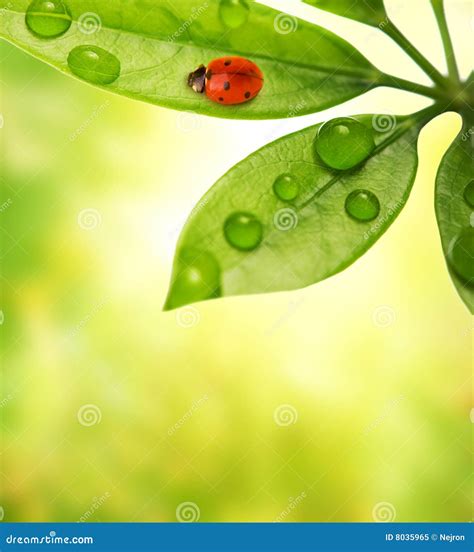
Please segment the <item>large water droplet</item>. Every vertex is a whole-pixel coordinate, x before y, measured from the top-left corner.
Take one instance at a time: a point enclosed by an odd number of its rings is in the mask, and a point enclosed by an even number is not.
[[[246,23],[249,15],[249,6],[246,0],[221,0],[219,7],[219,14],[222,21],[228,28],[233,29],[239,28]]]
[[[356,190],[351,192],[346,199],[345,208],[348,214],[354,219],[361,222],[367,222],[375,219],[379,215],[380,209],[380,204],[376,195],[367,190]]]
[[[449,248],[448,255],[448,259],[451,266],[458,275],[472,285],[474,282],[474,228],[468,228],[459,234],[457,238],[454,239]]]
[[[375,148],[375,144],[373,134],[373,130],[360,122],[352,118],[337,118],[325,123],[320,127],[316,141],[316,151],[326,165],[332,168],[340,170],[347,170],[359,164],[367,158]]]
[[[220,296],[220,268],[216,260],[210,253],[193,250],[182,250],[178,256],[177,267],[170,291],[166,302],[165,309],[168,310],[174,309],[184,305]]]
[[[100,85],[111,84],[119,77],[121,68],[120,62],[117,57],[100,47],[91,45],[84,45],[73,48],[68,57],[68,64],[71,71],[77,76],[89,82]]]
[[[228,217],[224,225],[224,234],[229,244],[235,248],[244,251],[250,251],[255,249],[260,245],[263,235],[263,227],[259,220],[252,214],[243,212],[237,212]]]
[[[474,180],[471,180],[466,186],[464,190],[464,198],[466,202],[470,207],[474,208]]]
[[[52,38],[57,37],[65,33],[71,26],[72,19],[68,9],[62,1],[58,0],[33,0],[27,9],[25,17],[26,24],[30,31],[41,38]]]
[[[273,185],[273,189],[275,194],[280,200],[285,201],[293,201],[298,196],[299,192],[299,184],[296,178],[289,174],[281,174],[275,181]]]

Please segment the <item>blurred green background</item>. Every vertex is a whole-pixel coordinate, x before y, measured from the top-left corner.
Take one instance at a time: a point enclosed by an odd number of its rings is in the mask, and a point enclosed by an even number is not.
[[[2,113],[2,158],[0,207],[1,273],[0,315],[2,387],[0,410],[2,429],[1,498],[5,521],[176,521],[188,501],[194,518],[203,521],[467,521],[472,519],[471,408],[472,320],[452,286],[442,256],[433,208],[433,183],[438,161],[461,126],[457,114],[444,114],[423,131],[420,142],[420,169],[409,204],[389,232],[360,260],[337,277],[298,292],[220,300],[197,305],[186,311],[162,313],[176,240],[193,205],[221,174],[256,148],[288,132],[340,114],[367,112],[408,113],[427,104],[422,97],[382,89],[325,113],[284,122],[221,121],[165,110],[114,96],[60,74],[9,45],[1,44]],[[292,11],[339,32],[382,68],[403,77],[427,82],[415,66],[375,30],[294,4]],[[412,2],[388,3],[395,19],[434,62],[443,67],[443,55],[428,2]],[[448,9],[464,76],[470,71],[471,1],[453,0]],[[289,2],[267,2],[280,8]]]

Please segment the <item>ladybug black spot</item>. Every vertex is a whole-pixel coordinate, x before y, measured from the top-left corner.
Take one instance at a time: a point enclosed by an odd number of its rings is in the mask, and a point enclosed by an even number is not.
[[[251,92],[247,91],[245,94],[245,98],[248,98],[246,99],[250,98],[251,94]]]
[[[228,91],[230,88],[230,82],[226,81],[225,83],[224,81],[223,87],[225,91]]]
[[[219,101],[223,102],[225,100],[223,99],[225,98],[221,97],[220,96]]]
[[[230,66],[232,62],[231,60],[226,60],[224,63],[225,66]]]

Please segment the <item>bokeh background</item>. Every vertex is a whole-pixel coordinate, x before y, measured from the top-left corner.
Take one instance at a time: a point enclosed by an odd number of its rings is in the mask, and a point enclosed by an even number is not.
[[[363,258],[337,277],[298,292],[232,298],[200,304],[191,312],[162,312],[177,238],[185,219],[202,194],[233,164],[274,138],[337,115],[368,112],[411,113],[429,102],[412,94],[380,89],[325,113],[287,121],[249,122],[211,119],[158,108],[108,94],[59,73],[2,42],[0,249],[1,267],[1,508],[5,521],[176,521],[187,507],[191,518],[207,521],[467,521],[472,519],[471,408],[472,320],[452,286],[442,256],[433,207],[434,178],[439,160],[461,126],[457,114],[445,114],[425,127],[420,140],[420,168],[411,199],[394,226]],[[332,29],[352,42],[379,67],[402,77],[429,83],[416,66],[379,31],[284,0],[267,2]],[[394,19],[434,63],[444,69],[443,53],[428,0],[387,2]],[[448,12],[463,75],[471,71],[472,1],[449,0]]]

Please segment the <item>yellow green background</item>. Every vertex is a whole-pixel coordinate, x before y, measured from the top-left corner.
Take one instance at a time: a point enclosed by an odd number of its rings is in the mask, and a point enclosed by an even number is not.
[[[211,119],[166,110],[114,96],[61,74],[8,45],[0,45],[2,92],[2,153],[0,211],[1,263],[1,403],[2,446],[0,503],[6,521],[77,521],[86,516],[89,521],[176,521],[176,507],[185,502],[195,503],[202,521],[373,521],[382,505],[396,521],[471,521],[471,421],[472,321],[450,281],[442,255],[433,207],[434,176],[441,157],[460,127],[459,116],[447,113],[427,126],[419,139],[420,167],[410,201],[390,231],[357,263],[330,280],[297,292],[225,299],[197,305],[188,311],[162,313],[176,241],[187,215],[206,190],[232,165],[273,138],[335,116],[357,113],[409,113],[429,103],[411,94],[381,88],[331,111],[289,121],[248,122]],[[376,30],[284,0],[270,3],[317,22],[348,38],[381,68],[404,78],[428,82],[412,62]],[[434,63],[443,68],[445,62],[428,1],[387,2],[395,20]],[[452,0],[447,5],[463,76],[471,71],[472,1]],[[276,424],[280,405],[291,405],[291,425]],[[93,405],[94,425],[80,424],[83,405]],[[94,209],[92,219],[84,219],[86,209]]]

